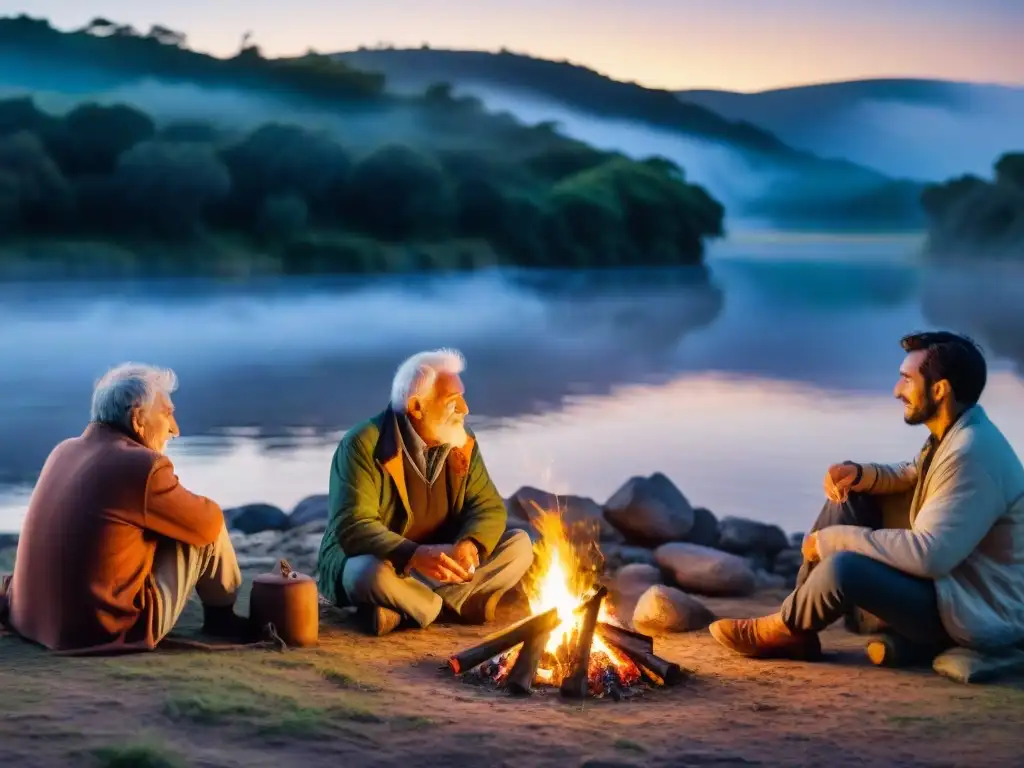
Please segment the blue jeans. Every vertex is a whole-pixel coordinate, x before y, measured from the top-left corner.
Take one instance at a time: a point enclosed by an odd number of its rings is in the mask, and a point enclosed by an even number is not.
[[[818,563],[804,564],[798,577],[797,587],[782,605],[781,615],[784,623],[793,631],[821,631],[836,621],[859,609],[875,616],[893,632],[915,643],[929,645],[945,645],[951,643],[940,621],[934,581],[913,576],[861,554],[840,551]],[[878,529],[882,523],[882,513],[876,498],[852,493],[848,500],[840,504],[827,502],[813,530],[839,524],[857,525]]]

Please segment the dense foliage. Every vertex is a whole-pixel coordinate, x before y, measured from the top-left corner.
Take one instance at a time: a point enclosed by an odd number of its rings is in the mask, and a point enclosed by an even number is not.
[[[84,104],[63,115],[48,114],[27,97],[0,101],[0,236],[11,238],[91,238],[114,242],[213,243],[226,238],[271,258],[284,270],[368,271],[431,267],[469,268],[486,262],[548,267],[691,264],[701,261],[703,239],[722,234],[724,209],[701,188],[687,183],[680,168],[660,158],[637,162],[566,139],[544,125],[528,128],[508,119],[498,125],[472,102],[453,100],[445,88],[437,88],[419,117],[422,140],[353,149],[335,134],[284,123],[267,124],[240,135],[200,123],[161,126],[143,112],[127,106]]]
[[[300,57],[273,59],[263,58],[258,47],[243,39],[238,53],[230,59],[221,59],[187,49],[185,34],[156,25],[145,35],[131,27],[101,18],[95,19],[82,29],[65,33],[52,27],[47,20],[22,16],[0,19],[0,63],[20,57],[46,61],[56,70],[103,72],[109,76],[152,77],[167,81],[186,81],[207,86],[251,86],[321,100],[346,101],[375,101],[385,97],[385,79],[380,75],[356,70],[330,58],[312,52]]]
[[[932,253],[942,255],[960,255],[971,254],[1024,260],[1024,153],[1016,152],[1002,155],[994,165],[994,178],[990,181],[969,174],[926,187],[920,200],[930,221],[929,248]]]

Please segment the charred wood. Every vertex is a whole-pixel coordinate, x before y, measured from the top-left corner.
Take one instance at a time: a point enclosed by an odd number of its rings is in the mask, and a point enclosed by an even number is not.
[[[451,656],[447,662],[454,674],[460,674],[467,671],[515,646],[525,642],[538,633],[548,634],[559,624],[558,609],[553,608],[545,612],[526,618],[497,633],[489,636],[477,645]]]

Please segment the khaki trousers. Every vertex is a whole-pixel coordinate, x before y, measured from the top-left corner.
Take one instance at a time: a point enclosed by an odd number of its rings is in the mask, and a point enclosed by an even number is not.
[[[158,641],[166,636],[178,622],[194,591],[202,605],[213,607],[225,607],[234,605],[242,583],[242,578],[235,552],[225,526],[214,543],[205,547],[196,547],[173,540],[164,540],[158,545],[150,578],[157,588],[159,599],[156,623],[156,637]]]
[[[470,582],[462,584],[442,584],[417,574],[407,577],[400,576],[391,564],[370,555],[356,556],[346,561],[341,578],[342,586],[352,605],[376,605],[392,609],[416,622],[422,628],[434,622],[444,606],[458,613],[465,600],[473,595],[507,591],[515,586],[529,569],[533,561],[532,543],[527,532],[520,530],[505,531],[489,560],[483,561]]]

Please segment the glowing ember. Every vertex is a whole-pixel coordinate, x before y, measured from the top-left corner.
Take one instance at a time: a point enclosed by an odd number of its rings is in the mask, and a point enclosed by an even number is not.
[[[580,538],[576,529],[567,533],[560,514],[535,506],[537,513],[531,522],[538,533],[533,566],[523,581],[532,614],[471,647],[450,656],[446,667],[468,683],[501,687],[514,696],[531,695],[535,686],[557,687],[563,697],[630,698],[648,688],[647,682],[657,687],[678,685],[685,677],[679,665],[653,654],[653,638],[621,627],[606,608],[607,589],[599,584],[597,573],[600,557],[595,530]]]

